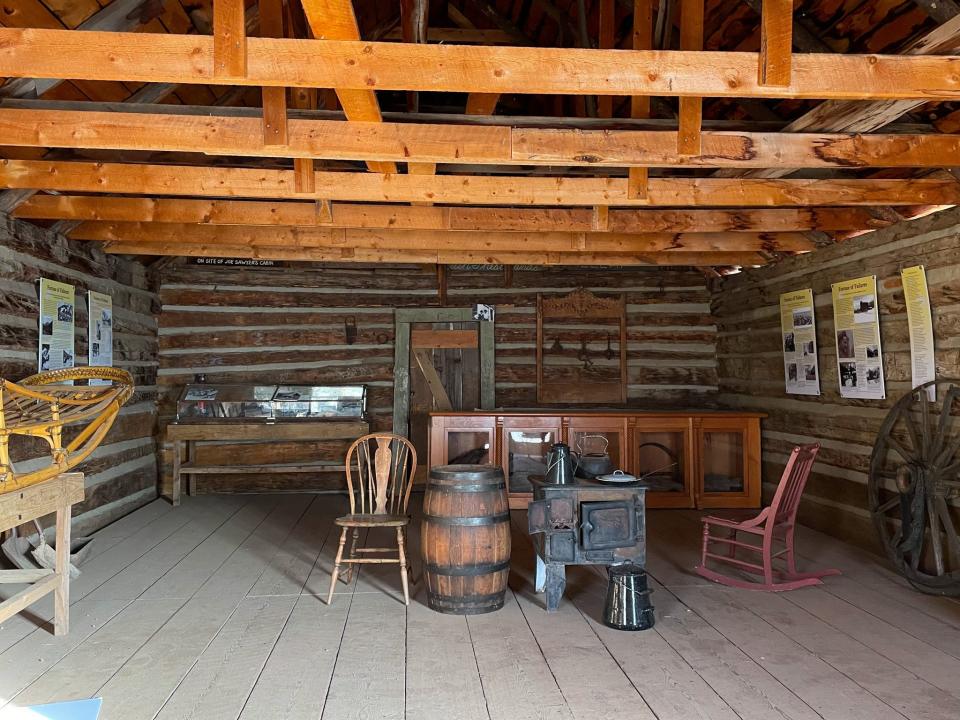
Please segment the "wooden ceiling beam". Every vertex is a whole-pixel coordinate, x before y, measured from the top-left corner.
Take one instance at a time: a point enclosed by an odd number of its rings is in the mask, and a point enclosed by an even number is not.
[[[128,242],[105,243],[104,249],[108,253],[130,255],[251,258],[306,262],[369,263],[462,264],[600,266],[758,266],[766,264],[767,260],[761,253],[741,252],[637,253],[633,254],[597,253],[449,251],[437,250],[385,250],[260,247],[245,245],[190,245],[176,242],[156,243]]]
[[[731,232],[707,233],[659,233],[567,232],[458,231],[278,226],[226,226],[190,224],[83,222],[69,232],[70,239],[110,242],[168,242],[173,238],[186,244],[245,244],[261,246],[422,250],[433,250],[553,252],[628,253],[671,252],[810,252],[816,246],[800,233],[753,233]]]
[[[425,230],[588,232],[597,230],[594,210],[575,208],[551,209],[495,207],[414,207],[394,205],[335,203],[330,206],[331,217],[325,221],[318,216],[315,202],[282,202],[49,195],[36,195],[16,209],[13,214],[22,219],[117,222],[195,223],[217,225],[314,226]],[[813,208],[715,210],[711,209],[665,210],[641,209],[609,209],[606,214],[605,231],[624,233],[701,232],[746,232],[855,231],[885,227],[897,221],[894,217],[876,215],[868,208]]]
[[[414,123],[442,125],[485,125],[568,130],[677,130],[676,118],[589,118],[570,116],[483,116],[460,113],[413,113],[384,111],[381,115],[385,121],[408,124]],[[0,109],[117,112],[140,112],[150,114],[191,115],[235,117],[260,117],[259,108],[240,106],[224,106],[220,100],[214,105],[159,105],[147,103],[121,103],[82,101],[3,99],[0,103]],[[703,127],[707,130],[746,132],[779,132],[787,126],[787,121],[771,118],[765,119],[728,119],[704,118]],[[345,114],[338,110],[310,108],[290,109],[290,118],[306,120],[346,120]],[[898,122],[886,128],[891,134],[922,134],[938,132],[951,132],[932,123],[910,122]],[[647,96],[634,96],[637,101],[652,100]],[[299,88],[298,92],[310,92],[311,88]],[[245,88],[239,87],[237,91],[244,92]]]
[[[757,180],[705,178],[651,178],[648,198],[636,199],[628,197],[628,178],[456,175],[423,176],[343,172],[316,172],[314,193],[296,193],[293,170],[282,170],[77,162],[2,160],[0,164],[0,188],[77,192],[185,196],[348,200],[362,202],[427,202],[464,205],[609,206],[716,207],[928,205],[960,204],[960,184],[952,179],[813,179]]]
[[[921,100],[925,102],[955,99],[960,89],[960,58],[922,55],[901,56],[808,54],[795,56],[791,84],[784,87],[758,85],[758,52],[600,50],[568,48],[532,48],[259,38],[247,38],[247,75],[225,78],[230,84],[256,86],[324,87],[332,84],[353,93],[370,93],[375,90],[595,95],[648,95],[694,97],[726,97]],[[0,76],[207,84],[213,79],[213,39],[202,36],[161,34],[84,32],[64,30],[0,28]],[[310,3],[345,0],[306,0]]]
[[[299,0],[302,4],[308,25],[317,41],[329,40],[336,41],[357,41],[361,40],[352,0]],[[349,120],[354,121],[378,123],[382,121],[379,104],[373,88],[360,89],[363,85],[340,84],[331,79],[316,83],[314,87],[334,87],[340,104]],[[368,162],[370,171],[381,173],[397,173],[397,167],[393,162]],[[310,42],[298,40],[293,42]]]
[[[263,121],[252,117],[9,109],[0,106],[0,136],[4,145],[24,147],[202,153],[213,156],[266,157],[293,157],[336,160],[360,160],[393,166],[393,162],[604,167],[640,166],[648,167],[761,168],[784,166],[793,168],[960,167],[960,145],[953,136],[936,133],[924,135],[797,134],[702,131],[699,153],[688,155],[677,149],[677,132],[616,130],[605,131],[516,128],[501,126],[442,125],[290,119],[285,122],[285,138],[264,137]]]

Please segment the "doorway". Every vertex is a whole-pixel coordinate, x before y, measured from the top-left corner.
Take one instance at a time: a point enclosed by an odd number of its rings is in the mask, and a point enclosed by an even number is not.
[[[394,416],[393,421],[394,432],[407,437],[413,442],[419,457],[428,458],[427,442],[430,412],[437,410],[489,410],[494,408],[494,342],[493,323],[473,320],[471,309],[442,308],[438,309],[402,309],[395,312]]]

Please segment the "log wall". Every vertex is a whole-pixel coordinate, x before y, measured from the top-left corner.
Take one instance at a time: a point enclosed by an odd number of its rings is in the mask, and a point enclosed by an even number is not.
[[[867,508],[867,473],[869,458],[879,427],[889,407],[911,387],[911,370],[907,318],[899,272],[902,267],[925,264],[931,297],[938,377],[960,377],[960,210],[951,210],[906,222],[770,266],[723,279],[713,291],[712,310],[718,325],[718,355],[720,402],[741,409],[766,411],[771,416],[763,422],[763,471],[766,499],[771,495],[792,445],[819,440],[823,446],[802,503],[801,520],[823,531],[879,550]],[[881,333],[887,401],[845,400],[839,392],[831,292],[831,283],[871,274],[877,274]],[[814,293],[821,380],[821,397],[794,396],[785,394],[779,311],[779,293],[812,287]]]
[[[98,528],[157,497],[156,392],[158,294],[150,286],[144,265],[102,253],[97,244],[68,241],[62,236],[0,213],[0,376],[15,381],[37,372],[39,300],[39,277],[45,277],[76,286],[75,339],[76,363],[83,366],[87,359],[87,289],[112,295],[114,306],[114,365],[132,372],[137,386],[134,397],[125,405],[103,444],[77,469],[86,473],[86,501],[73,507],[77,533]],[[12,440],[13,461],[22,471],[45,464],[40,446],[25,438]]]
[[[176,396],[195,373],[205,373],[208,383],[363,383],[369,385],[369,408],[374,429],[390,429],[392,422],[394,343],[394,308],[440,307],[436,269],[415,266],[234,268],[187,265],[166,268],[161,286],[160,363],[161,423],[174,416]],[[704,276],[697,271],[633,270],[626,271],[552,269],[516,270],[508,289],[501,269],[449,270],[447,307],[468,307],[479,301],[496,306],[496,402],[500,407],[536,407],[536,292],[566,293],[581,285],[596,292],[626,292],[628,321],[629,399],[631,407],[708,406],[717,393],[714,323],[709,313],[709,294]],[[206,462],[229,456],[243,462],[298,461],[317,457],[317,452],[341,453],[337,444],[317,448],[274,446],[266,458],[261,450],[231,446],[207,449]],[[606,333],[587,327],[573,328],[562,339],[565,352],[575,357],[583,336],[598,356],[606,350]],[[309,480],[301,476],[277,477],[272,479],[204,479],[204,484],[221,483],[221,490],[255,486],[292,487]],[[352,346],[345,343],[344,319],[355,316],[359,335]],[[342,478],[329,480],[339,486]]]

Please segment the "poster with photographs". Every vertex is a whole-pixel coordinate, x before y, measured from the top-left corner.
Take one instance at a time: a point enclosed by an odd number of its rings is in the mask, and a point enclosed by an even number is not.
[[[920,265],[900,270],[907,314],[911,355],[912,383],[911,387],[915,387],[936,379],[936,370],[934,352],[934,338],[930,300],[924,266]],[[932,385],[926,390],[930,402],[936,401],[936,388]]]
[[[75,310],[75,293],[73,285],[42,278],[40,282],[40,305],[38,369],[41,371],[75,367],[74,336]]]
[[[880,338],[876,276],[868,276],[832,284],[832,294],[840,392],[842,397],[864,399],[884,399],[885,389]]]
[[[808,395],[820,395],[820,389],[813,296],[811,289],[780,294],[781,335],[784,364],[786,392],[791,394]]]
[[[113,365],[113,313],[111,296],[93,291],[88,291],[88,364],[92,367],[109,367]],[[91,384],[110,384],[109,381],[91,381]]]

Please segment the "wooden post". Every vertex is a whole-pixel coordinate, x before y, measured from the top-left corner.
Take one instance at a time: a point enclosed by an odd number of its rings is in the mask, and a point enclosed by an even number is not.
[[[615,33],[616,5],[615,0],[600,0],[599,11],[599,32],[598,43],[600,49],[612,49],[615,45]],[[600,95],[597,100],[598,116],[602,118],[611,118],[613,114],[613,95]]]
[[[262,87],[263,124],[263,137],[265,145],[287,145],[287,115],[286,88],[280,87]],[[259,0],[261,36],[266,37],[280,38],[284,37],[282,0]]]
[[[54,633],[57,636],[67,635],[69,629],[70,547],[71,541],[71,509],[69,505],[65,505],[58,508],[56,512],[56,544],[55,548],[57,584],[55,592],[55,610]]]
[[[653,29],[652,14],[652,0],[634,0],[634,6],[632,46],[634,50],[651,50],[653,45],[652,38]],[[628,196],[632,198],[647,198],[649,174],[648,168],[644,167],[631,166],[629,170],[628,187]],[[631,96],[631,118],[650,118],[651,96],[640,95]]]
[[[789,86],[791,80],[793,13],[793,0],[763,0],[761,16],[761,43],[758,73],[758,80],[761,85],[778,86]]]
[[[214,0],[214,21],[213,25],[214,43],[214,74],[216,78],[245,77],[247,73],[247,65],[245,17],[245,6],[243,0]]]
[[[701,154],[702,101],[701,97],[679,97],[679,117],[678,150],[681,154],[692,155]],[[702,50],[704,26],[704,0],[681,0],[680,46],[682,50]]]
[[[182,486],[181,472],[182,454],[182,441],[178,440],[174,440],[172,444],[172,480],[171,503],[174,506],[179,506],[181,502]]]

